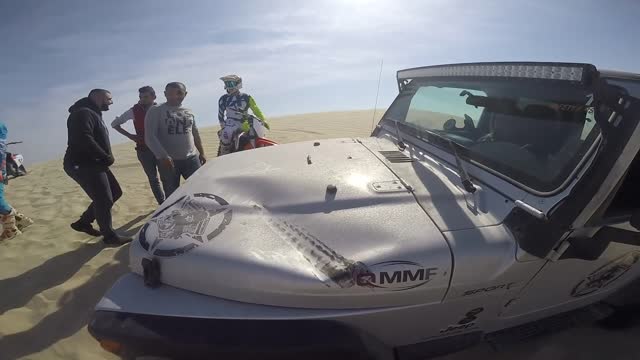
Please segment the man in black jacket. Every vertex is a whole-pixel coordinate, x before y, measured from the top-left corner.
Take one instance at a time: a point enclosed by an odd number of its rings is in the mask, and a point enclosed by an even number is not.
[[[132,240],[120,236],[113,230],[111,211],[113,205],[122,195],[121,187],[109,168],[114,162],[107,128],[102,119],[102,111],[108,111],[109,107],[113,102],[110,91],[99,89],[93,89],[88,96],[79,100],[69,108],[69,116],[67,121],[68,135],[68,145],[64,160],[64,171],[79,184],[92,201],[88,209],[84,212],[79,220],[71,225],[74,230],[96,236],[103,235],[105,244],[114,245],[123,244]],[[99,224],[100,231],[95,230],[92,226],[94,219]]]

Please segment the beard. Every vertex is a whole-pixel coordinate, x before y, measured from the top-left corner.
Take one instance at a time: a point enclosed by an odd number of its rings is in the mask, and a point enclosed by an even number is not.
[[[100,110],[103,111],[107,111],[109,110],[109,106],[108,104],[104,104],[100,106]]]

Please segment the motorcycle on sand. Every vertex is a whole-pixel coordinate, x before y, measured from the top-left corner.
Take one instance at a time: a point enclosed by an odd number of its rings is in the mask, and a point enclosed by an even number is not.
[[[11,152],[6,152],[6,162],[7,178],[12,177],[14,178],[27,175],[27,171],[24,165],[24,159],[23,155]],[[6,145],[13,145],[22,143],[22,141],[18,141],[16,142],[10,142]]]
[[[277,145],[277,143],[265,137],[266,136],[267,128],[263,121],[253,115],[248,115],[248,125],[249,123],[248,131],[244,131],[240,130],[235,133],[232,138],[232,147],[230,153],[254,149],[269,146]],[[221,153],[221,149],[219,144],[217,155],[218,157]]]

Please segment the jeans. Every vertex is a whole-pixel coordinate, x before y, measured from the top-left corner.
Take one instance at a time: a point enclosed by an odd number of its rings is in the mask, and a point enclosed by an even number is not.
[[[160,181],[158,177],[158,169],[160,166],[155,156],[151,150],[147,148],[137,148],[137,156],[149,181],[150,187],[153,193],[155,198],[159,205],[163,203],[165,199],[165,195],[166,187],[163,192],[163,190],[160,184]],[[163,186],[167,186],[163,182]]]
[[[7,215],[11,212],[12,208],[6,201],[4,192],[5,184],[2,182],[0,182],[0,215]]]
[[[168,198],[180,185],[180,180],[181,176],[186,180],[201,167],[201,163],[198,154],[189,158],[182,160],[173,160],[174,164],[173,171],[161,164],[159,166],[159,170],[165,190],[165,196]]]
[[[65,166],[65,172],[75,181],[79,184],[92,201],[86,211],[81,215],[80,222],[90,225],[95,219],[100,227],[101,234],[106,238],[115,236],[116,234],[112,226],[112,219],[111,210],[114,204],[122,195],[122,190],[116,178],[110,170],[104,170],[88,168],[76,168],[72,166]]]
[[[8,175],[5,168],[2,167],[2,163],[6,162],[6,145],[4,142],[0,142],[0,179],[0,215],[7,215],[11,212],[12,208],[8,203],[5,198],[4,187],[5,189],[5,181]],[[4,124],[0,125],[4,127]],[[6,127],[5,130],[6,133]]]

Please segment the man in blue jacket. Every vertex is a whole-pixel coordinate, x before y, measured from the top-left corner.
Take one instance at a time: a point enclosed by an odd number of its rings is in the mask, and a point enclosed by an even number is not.
[[[103,89],[93,89],[88,96],[79,100],[69,108],[69,116],[67,121],[68,135],[68,145],[64,160],[64,170],[71,178],[79,184],[92,201],[79,220],[70,225],[74,230],[96,236],[102,235],[104,243],[110,245],[120,245],[132,240],[122,237],[116,233],[112,226],[112,219],[111,210],[114,204],[122,195],[121,187],[109,167],[115,162],[111,150],[108,130],[102,119],[102,111],[109,111],[109,106],[113,103],[111,93]],[[97,232],[92,226],[95,219],[101,230]]]

